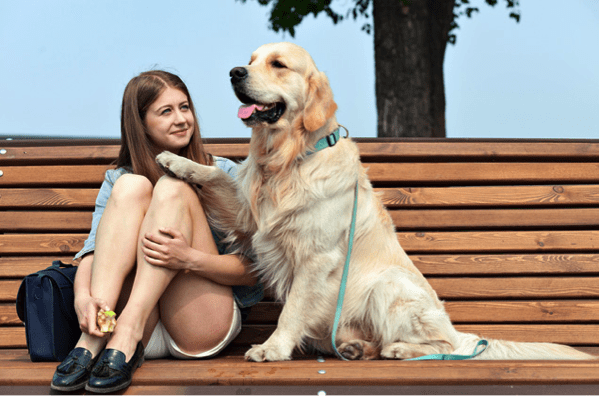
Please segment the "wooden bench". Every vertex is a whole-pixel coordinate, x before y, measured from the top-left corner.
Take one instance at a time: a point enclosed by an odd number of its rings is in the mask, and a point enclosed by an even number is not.
[[[598,262],[599,237],[598,140],[462,140],[356,139],[371,179],[393,216],[399,241],[444,301],[457,329],[486,337],[523,341],[543,341],[567,344],[598,355]],[[367,361],[343,362],[334,357],[296,356],[292,362],[252,363],[243,361],[243,354],[250,344],[263,342],[275,328],[281,305],[268,298],[254,308],[239,337],[218,358],[198,361],[164,360],[147,361],[137,372],[127,393],[316,393],[321,390],[330,393],[598,393],[598,361]],[[0,141],[0,393],[47,393],[57,363],[31,363],[27,354],[24,329],[15,312],[16,292],[23,276],[48,266],[54,258],[69,261],[82,246],[90,227],[95,198],[106,171],[117,156],[119,140],[25,140]],[[206,149],[213,154],[240,160],[248,154],[248,139],[208,139]]]

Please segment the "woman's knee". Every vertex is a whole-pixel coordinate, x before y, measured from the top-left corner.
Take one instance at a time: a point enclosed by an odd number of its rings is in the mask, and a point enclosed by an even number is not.
[[[118,178],[113,187],[110,198],[113,203],[122,204],[133,204],[145,206],[147,207],[152,197],[153,186],[149,179],[141,175],[129,174],[125,174]]]
[[[164,176],[159,179],[154,188],[152,199],[162,202],[167,203],[173,202],[177,200],[182,200],[186,201],[190,198],[198,198],[192,186],[181,180],[168,176]]]

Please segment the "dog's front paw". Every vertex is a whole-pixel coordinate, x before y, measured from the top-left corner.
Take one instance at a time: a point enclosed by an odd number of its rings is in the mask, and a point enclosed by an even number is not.
[[[182,180],[186,180],[185,170],[189,167],[187,163],[189,161],[185,158],[179,156],[168,151],[164,151],[158,155],[155,159],[156,162],[163,171],[167,174],[171,176]]]
[[[253,345],[251,349],[246,352],[245,357],[246,360],[257,362],[270,361],[276,361],[291,360],[291,353],[282,351],[279,348],[271,346],[265,346],[265,344],[260,345]]]

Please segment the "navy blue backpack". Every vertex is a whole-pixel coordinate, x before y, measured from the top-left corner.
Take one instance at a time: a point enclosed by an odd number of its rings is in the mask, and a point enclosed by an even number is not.
[[[27,345],[31,361],[62,361],[74,347],[80,337],[81,333],[74,307],[74,294],[73,285],[77,267],[57,260],[48,268],[29,275],[25,277],[18,291],[16,306],[18,316],[25,325]]]

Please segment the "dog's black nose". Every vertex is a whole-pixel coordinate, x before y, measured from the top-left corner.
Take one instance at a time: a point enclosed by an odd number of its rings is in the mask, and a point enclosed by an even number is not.
[[[230,72],[231,82],[234,83],[238,82],[246,78],[248,74],[247,70],[243,67],[236,67],[230,70]]]

